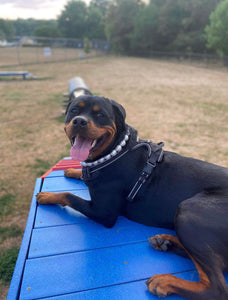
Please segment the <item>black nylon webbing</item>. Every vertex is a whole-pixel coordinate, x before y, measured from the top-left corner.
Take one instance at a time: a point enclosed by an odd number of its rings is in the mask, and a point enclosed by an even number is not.
[[[145,146],[150,147],[149,156],[147,161],[138,179],[133,187],[127,197],[128,202],[133,202],[134,199],[137,194],[150,175],[151,175],[155,168],[157,164],[157,163],[161,161],[163,157],[163,151],[162,147],[164,146],[164,143],[152,144],[151,142],[145,143],[146,142],[139,144],[138,147],[141,146]]]

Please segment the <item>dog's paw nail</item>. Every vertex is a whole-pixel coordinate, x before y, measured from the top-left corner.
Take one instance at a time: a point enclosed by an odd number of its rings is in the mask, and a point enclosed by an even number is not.
[[[152,247],[158,250],[161,250],[160,247],[163,243],[163,239],[158,236],[154,236],[154,237],[149,238],[149,242]]]
[[[158,247],[157,246],[157,244],[155,238],[149,238],[149,244],[154,248]]]

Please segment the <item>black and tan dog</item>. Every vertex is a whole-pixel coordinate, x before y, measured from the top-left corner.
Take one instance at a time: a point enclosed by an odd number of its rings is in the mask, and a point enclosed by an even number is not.
[[[162,150],[162,144],[157,144],[137,138],[137,132],[125,123],[125,109],[115,101],[95,96],[80,96],[70,103],[67,110],[65,130],[72,144],[71,155],[74,159],[82,161],[83,167],[82,171],[71,169],[65,171],[65,176],[78,178],[82,176],[89,189],[91,201],[84,200],[70,193],[48,193],[42,192],[37,195],[37,201],[42,204],[55,204],[68,205],[107,227],[112,227],[119,215],[123,215],[130,219],[147,225],[171,228],[175,228],[177,236],[165,235],[154,236],[150,239],[150,243],[154,248],[164,251],[169,250],[181,255],[189,256],[194,262],[199,273],[200,282],[185,281],[169,274],[161,275],[156,275],[147,281],[148,288],[152,293],[162,297],[174,293],[178,294],[187,299],[228,300],[228,288],[223,273],[228,267],[228,169],[192,158],[186,158],[174,153]]]

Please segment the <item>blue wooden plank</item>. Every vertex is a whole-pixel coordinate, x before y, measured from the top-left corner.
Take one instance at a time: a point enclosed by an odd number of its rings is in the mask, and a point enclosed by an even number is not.
[[[51,300],[53,299],[60,300],[108,300],[106,299],[113,300],[128,300],[126,299],[135,300],[158,300],[158,297],[151,294],[148,290],[144,280],[117,285],[102,288],[86,291],[71,294],[45,298],[42,300]],[[178,277],[185,280],[198,281],[199,279],[197,271],[190,271],[186,272],[177,274]],[[167,300],[178,300],[185,299],[177,295],[172,295],[167,298]]]
[[[45,179],[46,181],[46,178],[55,177],[64,177],[64,170],[56,170],[58,171],[53,171],[46,176]]]
[[[108,300],[106,299],[113,300],[124,300],[128,299],[133,300],[158,300],[159,298],[151,294],[148,290],[144,279],[139,281],[131,282],[97,289],[86,291],[70,294],[65,295],[46,298],[43,298],[43,300],[50,300],[52,299],[61,300]],[[188,271],[186,272],[174,274],[178,277],[182,279],[196,282],[199,281],[198,271]],[[173,294],[168,297],[167,300],[184,300],[185,298]],[[226,272],[225,277],[228,283],[228,275]]]
[[[174,231],[151,227],[142,225],[129,220],[123,217],[120,217],[113,228],[109,229],[97,223],[93,222],[82,224],[62,226],[44,228],[34,229],[32,236],[29,254],[29,258],[39,257],[60,254],[79,251],[88,250],[125,244],[146,241],[152,236],[156,234],[166,233],[169,234],[174,234]]]
[[[79,212],[69,207],[62,207],[59,205],[39,205],[37,210],[37,214],[35,222],[35,228],[53,226],[65,225],[70,224],[84,223],[89,221],[89,219],[85,216]]]
[[[80,223],[84,223],[89,221],[89,219],[85,216],[79,212],[69,207],[62,207],[59,205],[39,205],[37,209],[37,211],[35,223],[35,228],[44,227],[63,225]],[[88,189],[83,189],[85,190],[73,190],[70,192],[86,200],[90,200],[90,197]]]
[[[130,282],[148,278],[155,274],[162,273],[173,273],[191,270],[194,268],[193,263],[188,259],[182,257],[178,257],[171,253],[165,253],[154,250],[149,246],[147,242],[141,242],[141,243],[126,245],[94,250],[54,256],[50,256],[44,258],[28,259],[26,263],[21,290],[21,299],[33,299],[67,294],[107,286],[114,285],[126,282]]]
[[[83,181],[81,180],[70,178],[62,177],[54,178],[56,177],[53,177],[49,178],[45,178],[42,188],[42,191],[54,192],[61,191],[68,191],[80,189],[86,189],[87,187]]]
[[[19,253],[14,271],[9,290],[7,299],[9,300],[16,299],[18,298],[18,294],[19,294],[22,277],[23,272],[25,263],[27,256],[30,240],[36,212],[37,204],[35,197],[38,192],[40,191],[42,182],[41,179],[37,179],[36,182],[33,196],[30,209],[26,227],[23,238]]]

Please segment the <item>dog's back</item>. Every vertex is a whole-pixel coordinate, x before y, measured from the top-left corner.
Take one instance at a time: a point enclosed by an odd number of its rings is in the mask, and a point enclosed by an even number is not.
[[[183,201],[192,197],[198,193],[215,189],[228,189],[228,169],[223,167],[199,160],[181,156],[172,152],[165,151],[163,160],[156,167],[151,176],[139,192],[134,201],[127,204],[126,216],[131,219],[144,224],[153,226],[174,228],[174,217],[179,204]],[[228,197],[227,199],[223,201],[228,201]]]

